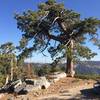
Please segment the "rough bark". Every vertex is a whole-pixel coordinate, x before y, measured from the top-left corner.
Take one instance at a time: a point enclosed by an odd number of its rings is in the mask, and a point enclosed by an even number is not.
[[[70,77],[74,77],[75,71],[74,70],[73,57],[73,40],[72,40],[68,43],[70,44],[66,47],[70,49],[71,50],[68,50],[67,54],[66,58],[67,57],[66,70],[66,75]]]
[[[6,79],[5,85],[8,84],[9,80],[9,74],[8,76],[7,74]]]
[[[31,64],[28,64],[28,70],[27,68],[28,74],[28,78],[32,78],[33,74],[32,72],[32,68]]]
[[[13,81],[13,73],[14,75],[13,70],[14,70],[13,67],[14,67],[13,62],[13,58],[11,61],[11,81]]]

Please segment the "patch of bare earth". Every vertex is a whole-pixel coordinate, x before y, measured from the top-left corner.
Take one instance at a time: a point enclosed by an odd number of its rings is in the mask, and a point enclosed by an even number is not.
[[[51,85],[48,89],[44,90],[34,91],[31,92],[26,95],[19,95],[15,97],[12,95],[7,95],[4,97],[6,98],[1,100],[8,100],[9,98],[13,98],[10,100],[92,100],[90,99],[95,100],[100,100],[98,96],[96,96],[90,91],[92,87],[93,89],[93,85],[95,81],[91,80],[83,80],[75,78],[71,78],[65,77],[67,78],[64,78],[52,84]]]

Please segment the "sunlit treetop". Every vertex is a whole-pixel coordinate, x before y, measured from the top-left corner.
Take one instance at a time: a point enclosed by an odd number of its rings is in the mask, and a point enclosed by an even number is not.
[[[17,21],[17,26],[23,33],[22,38],[20,42],[20,49],[23,50],[19,58],[22,57],[27,57],[27,55],[33,51],[39,51],[43,52],[44,50],[48,50],[51,55],[52,59],[54,57],[61,58],[65,57],[66,51],[66,46],[68,47],[71,40],[75,41],[74,42],[74,52],[76,59],[78,56],[89,59],[95,55],[95,53],[91,53],[93,52],[87,47],[82,44],[85,43],[85,40],[88,39],[94,44],[100,47],[100,41],[98,38],[97,30],[100,28],[100,20],[96,18],[92,17],[82,19],[80,18],[80,14],[72,10],[65,8],[63,3],[57,3],[56,0],[49,0],[47,1],[38,5],[38,10],[35,11],[29,10],[21,14],[17,14],[16,13],[15,18]],[[32,42],[32,46],[30,47],[29,48],[28,44],[30,40]],[[54,42],[51,41],[56,41],[56,45],[52,45]],[[61,57],[58,57],[59,53]],[[87,35],[88,33],[88,37]],[[84,50],[84,54],[83,52]]]

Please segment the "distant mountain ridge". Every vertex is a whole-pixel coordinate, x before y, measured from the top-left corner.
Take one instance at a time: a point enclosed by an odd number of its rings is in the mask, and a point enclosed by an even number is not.
[[[77,73],[84,74],[99,74],[100,76],[100,61],[81,61],[83,62],[79,62],[76,67],[75,69]]]
[[[100,61],[80,61],[80,63],[79,61],[77,65],[74,66],[76,66],[75,69],[76,73],[85,74],[99,74],[100,76]],[[50,63],[31,63],[32,66],[42,67],[43,66],[49,66],[50,67],[51,66]],[[60,64],[57,66],[64,67],[65,67],[65,64]],[[25,67],[27,64],[29,63],[25,63]]]

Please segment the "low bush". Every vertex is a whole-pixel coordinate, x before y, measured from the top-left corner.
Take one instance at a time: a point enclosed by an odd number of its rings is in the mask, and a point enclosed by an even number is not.
[[[91,79],[96,80],[100,79],[100,75],[92,74],[93,75],[89,74],[76,74],[75,76],[76,78],[85,79]]]
[[[5,83],[6,77],[4,75],[0,75],[0,87],[2,87]]]

